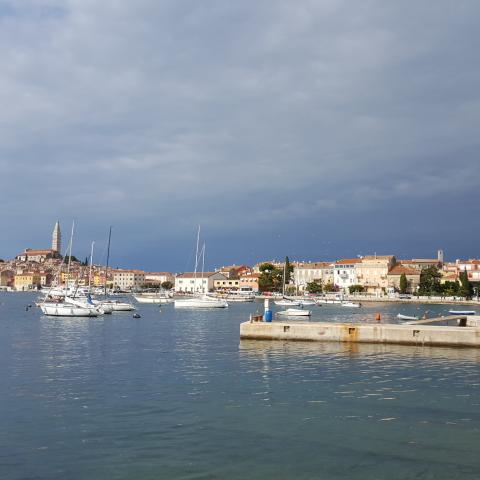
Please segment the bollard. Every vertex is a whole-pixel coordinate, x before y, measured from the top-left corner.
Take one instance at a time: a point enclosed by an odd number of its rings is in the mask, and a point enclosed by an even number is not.
[[[272,322],[272,312],[269,307],[269,300],[267,297],[264,302],[264,309],[265,307],[264,314],[264,321],[267,322]]]

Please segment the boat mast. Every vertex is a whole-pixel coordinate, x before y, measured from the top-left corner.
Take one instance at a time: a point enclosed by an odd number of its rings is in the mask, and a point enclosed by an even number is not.
[[[72,225],[69,248],[69,257],[67,265],[67,277],[65,285],[65,297],[67,297],[68,289],[68,285],[70,278],[70,269],[72,253],[73,241],[74,227],[75,223],[73,220]]]
[[[194,284],[193,293],[195,293],[197,285],[196,283],[197,277],[198,256],[199,241],[200,233],[200,225],[199,225],[197,234],[196,249],[195,263],[194,276]]]
[[[205,293],[204,278],[204,272],[205,254],[205,244],[204,242],[202,249],[202,287],[202,291],[205,296],[206,291]]]
[[[108,270],[109,262],[110,250],[111,238],[112,226],[110,226],[109,229],[108,244],[107,251],[106,268],[105,273],[104,290],[104,294],[106,297],[107,293],[107,286]]]
[[[90,294],[91,284],[91,280],[93,261],[93,256],[94,246],[95,242],[93,240],[91,245],[90,264],[89,269],[88,286],[88,290]]]

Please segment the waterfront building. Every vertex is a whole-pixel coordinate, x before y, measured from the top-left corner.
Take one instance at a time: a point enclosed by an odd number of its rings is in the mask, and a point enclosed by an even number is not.
[[[14,285],[14,279],[15,275],[14,271],[6,269],[0,272],[0,286],[3,287],[13,287]]]
[[[115,289],[126,290],[134,290],[142,288],[146,284],[145,278],[146,274],[144,271],[131,269],[113,269],[111,272],[113,282],[113,286]]]
[[[457,259],[455,263],[458,277],[462,271],[466,271],[468,276],[469,280],[475,282],[480,282],[480,260],[476,259],[462,260]]]
[[[196,272],[198,273],[191,272],[187,272],[177,275],[175,278],[175,291],[181,293],[199,293],[212,291],[214,288],[214,284],[215,280],[227,280],[226,276],[218,272]]]
[[[246,265],[233,265],[229,266],[226,266],[222,267],[218,270],[219,272],[220,273],[224,275],[228,278],[234,278],[238,279],[241,276],[248,273],[250,273],[254,270],[252,268]]]
[[[219,291],[223,291],[238,290],[240,285],[240,280],[237,278],[227,278],[223,279],[218,279],[214,280],[214,290]]]
[[[409,268],[421,270],[432,267],[440,268],[442,264],[438,259],[413,259],[409,260],[400,260],[397,262]]]
[[[35,272],[24,272],[15,274],[14,279],[14,286],[17,291],[24,291],[39,288],[41,285],[41,278],[39,273]]]
[[[349,293],[349,287],[358,283],[356,271],[356,265],[361,262],[361,258],[352,258],[350,259],[344,259],[336,261],[333,266],[334,271],[333,280],[334,285],[337,286],[340,291],[347,293]]]
[[[28,248],[14,258],[19,261],[24,262],[31,261],[41,263],[45,262],[48,259],[56,258],[58,256],[57,252],[51,249],[37,250]]]
[[[387,273],[388,281],[388,285],[389,289],[393,289],[395,291],[400,291],[400,279],[403,273],[405,274],[407,281],[407,293],[416,293],[418,287],[420,283],[421,269],[415,268],[409,268],[401,264],[397,264]]]
[[[146,272],[145,275],[145,283],[150,284],[155,284],[160,286],[163,283],[168,281],[169,282],[174,283],[175,278],[173,274],[168,272]]]
[[[61,252],[61,234],[60,225],[58,221],[55,224],[54,229],[52,235],[52,245],[51,249],[58,254],[62,253]]]
[[[356,264],[356,268],[358,283],[364,287],[366,292],[377,294],[386,293],[388,286],[388,272],[396,265],[396,258],[392,255],[372,255],[368,256],[362,257],[360,262]]]
[[[246,288],[250,288],[254,292],[258,292],[259,290],[259,279],[260,275],[259,273],[255,273],[251,272],[253,273],[248,273],[240,276],[239,281],[239,289]]]
[[[302,263],[298,262],[294,267],[293,274],[294,283],[299,292],[304,291],[308,283],[316,282],[324,285],[334,283],[334,264],[330,262],[316,262]]]

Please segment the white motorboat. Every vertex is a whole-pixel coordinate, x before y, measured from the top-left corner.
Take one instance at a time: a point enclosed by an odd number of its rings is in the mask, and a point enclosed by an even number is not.
[[[352,302],[342,302],[341,305],[342,307],[355,308],[360,308],[361,306],[361,304],[360,303]]]
[[[143,294],[139,294],[141,295],[133,295],[133,296],[138,303],[151,304],[165,304],[172,303],[173,299],[169,297],[165,296],[161,296],[153,294],[154,295]]]
[[[229,295],[224,299],[228,302],[253,302],[255,299],[256,298],[251,296],[233,295]]]
[[[302,299],[298,301],[301,306],[309,306],[316,305],[316,302],[312,300],[306,299]]]
[[[454,315],[476,315],[476,311],[470,310],[449,310],[449,314]]]
[[[301,316],[309,316],[311,315],[311,311],[309,310],[290,308],[287,309],[282,311],[277,312],[278,315],[287,316],[292,316],[296,317]]]
[[[413,316],[404,315],[399,313],[398,315],[397,313],[397,317],[398,319],[414,321],[415,320],[419,320],[419,317]]]
[[[134,311],[136,307],[132,304],[127,302],[122,302],[114,300],[100,300],[95,303],[102,308],[111,308],[113,312],[126,311]]]
[[[301,305],[300,301],[297,301],[284,298],[284,299],[273,302],[278,306],[299,306]]]
[[[174,307],[177,308],[224,308],[228,307],[228,302],[224,299],[216,298],[203,295],[203,296],[184,299],[178,299],[174,301]]]

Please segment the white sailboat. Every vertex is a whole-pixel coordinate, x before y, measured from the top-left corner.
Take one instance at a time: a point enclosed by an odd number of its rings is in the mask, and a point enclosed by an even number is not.
[[[136,310],[134,305],[132,303],[115,300],[108,299],[107,294],[107,281],[109,262],[110,251],[111,239],[112,228],[110,225],[109,231],[107,252],[107,256],[105,276],[104,291],[104,299],[97,301],[98,305],[103,306],[107,308],[111,308],[113,312],[133,311]]]
[[[66,317],[96,317],[105,313],[99,306],[95,306],[90,300],[84,301],[77,300],[68,296],[68,284],[72,252],[74,227],[74,221],[72,226],[70,242],[68,250],[69,252],[69,258],[67,266],[67,276],[65,288],[63,295],[63,300],[56,301],[48,300],[47,301],[48,295],[40,306],[43,314],[47,316]]]
[[[200,233],[200,227],[199,225],[197,236],[195,261],[194,280],[194,298],[178,299],[174,301],[174,308],[192,308],[196,309],[203,308],[209,309],[210,308],[225,308],[229,306],[226,300],[220,298],[216,298],[208,295],[205,290],[204,265],[205,257],[205,243],[203,246],[201,254],[202,258],[202,272],[201,276],[202,282],[201,292],[196,292],[197,286],[197,272],[199,257],[198,253]]]

